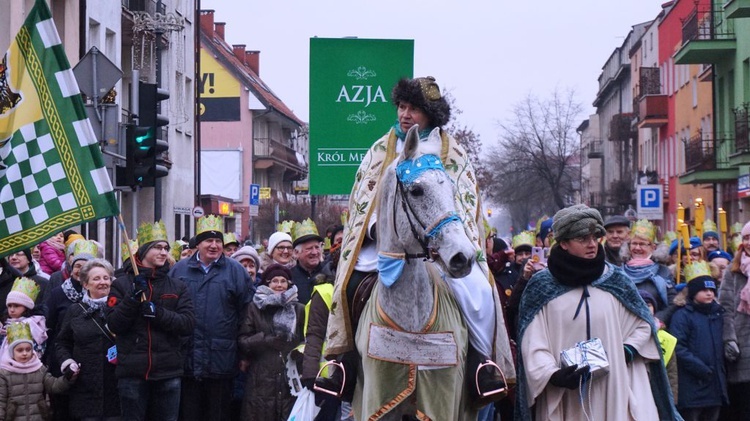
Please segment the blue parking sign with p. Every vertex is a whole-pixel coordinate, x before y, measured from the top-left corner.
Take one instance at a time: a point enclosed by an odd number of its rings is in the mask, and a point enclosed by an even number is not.
[[[663,220],[663,200],[662,185],[637,185],[637,210],[638,218],[653,220]]]
[[[660,192],[658,188],[644,188],[640,190],[641,198],[641,207],[646,208],[661,208],[661,197]]]
[[[250,187],[249,204],[252,205],[259,205],[260,203],[260,185],[256,184],[251,184]]]

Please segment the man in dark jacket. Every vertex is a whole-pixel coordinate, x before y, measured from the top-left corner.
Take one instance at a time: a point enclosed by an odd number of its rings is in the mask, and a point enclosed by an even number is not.
[[[315,278],[320,273],[323,268],[323,239],[318,233],[317,228],[313,222],[309,219],[301,223],[297,222],[293,228],[293,239],[294,253],[297,263],[291,270],[293,283],[298,287],[298,299],[300,303],[307,304],[310,300],[313,289],[316,283]]]
[[[238,371],[239,363],[237,345],[240,322],[245,313],[247,304],[251,301],[254,290],[246,270],[237,262],[223,255],[223,221],[218,217],[210,215],[198,219],[196,239],[197,253],[176,263],[169,275],[186,283],[193,302],[195,317],[195,327],[188,339],[180,409],[180,419],[186,421],[228,420],[229,416],[233,380]]]
[[[137,265],[139,274],[135,275],[133,265],[128,265],[126,273],[114,281],[107,304],[111,309],[108,319],[108,326],[116,336],[118,385],[123,419],[141,421],[146,419],[176,421],[178,416],[184,360],[184,355],[181,345],[182,337],[193,333],[194,321],[192,302],[185,283],[168,276],[169,267],[166,263],[170,248],[163,222],[142,225],[138,232],[141,246],[131,259],[131,263]]]
[[[618,266],[622,266],[624,262],[620,253],[623,245],[627,246],[627,242],[629,238],[631,222],[627,217],[620,215],[615,215],[607,218],[604,224],[606,232],[606,239],[604,244],[605,256],[606,261]]]

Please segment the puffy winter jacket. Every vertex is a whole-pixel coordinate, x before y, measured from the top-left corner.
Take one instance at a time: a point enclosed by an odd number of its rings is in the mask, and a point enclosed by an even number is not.
[[[192,303],[186,286],[183,282],[167,276],[169,267],[165,265],[157,270],[139,267],[139,272],[148,276],[146,298],[155,305],[156,317],[146,318],[142,316],[140,301],[132,297],[134,289],[134,275],[131,267],[129,273],[115,280],[110,293],[108,323],[111,331],[117,335],[118,362],[117,371],[118,378],[136,377],[144,379],[159,380],[177,377],[183,375],[184,355],[182,347],[183,338],[193,333],[194,323]]]
[[[60,270],[65,259],[65,255],[63,250],[55,248],[46,241],[39,244],[40,257],[39,262],[42,271],[49,275]]]
[[[13,373],[4,369],[0,370],[0,420],[9,420],[39,421],[48,419],[49,409],[44,394],[62,393],[69,388],[69,382],[60,376],[56,378],[47,372],[47,368],[43,366],[38,370],[27,374]]]
[[[195,328],[188,338],[185,357],[185,376],[200,378],[230,379],[234,377],[238,370],[237,340],[240,322],[245,313],[245,307],[252,299],[252,283],[246,270],[240,263],[222,256],[212,264],[207,274],[202,268],[196,253],[193,257],[177,262],[168,275],[185,283],[192,299],[195,318]]]

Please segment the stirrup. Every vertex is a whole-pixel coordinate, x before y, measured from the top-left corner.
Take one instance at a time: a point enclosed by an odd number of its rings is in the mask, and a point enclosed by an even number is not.
[[[485,362],[479,364],[476,370],[475,377],[475,382],[477,389],[477,393],[480,398],[483,398],[503,393],[507,391],[507,382],[503,372],[498,365],[494,362],[490,360],[486,360]],[[479,374],[481,370],[488,366],[493,367],[497,369],[501,376],[504,386],[500,388],[484,392],[480,391],[479,378]]]
[[[342,363],[334,360],[325,362],[319,370],[316,376],[313,386],[314,391],[325,393],[333,396],[339,399],[343,394],[346,383],[346,371]],[[326,368],[332,365],[338,367],[342,373],[342,380],[341,387],[339,391],[328,389],[318,385],[317,381],[319,378],[327,380],[330,378],[322,378],[321,375]]]

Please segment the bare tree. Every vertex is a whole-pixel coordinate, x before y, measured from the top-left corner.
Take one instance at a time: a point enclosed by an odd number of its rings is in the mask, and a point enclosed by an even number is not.
[[[555,89],[547,99],[541,99],[531,94],[514,106],[512,118],[500,124],[502,133],[498,144],[491,147],[482,162],[489,188],[484,192],[495,202],[507,206],[516,227],[516,217],[528,219],[536,214],[551,213],[568,205],[573,192],[573,181],[577,180],[579,143],[575,130],[583,107],[576,101],[572,91],[562,93]]]
[[[470,161],[474,167],[479,185],[480,189],[484,187],[483,183],[484,177],[483,163],[480,158],[482,149],[482,141],[479,134],[475,133],[469,126],[462,124],[459,120],[459,116],[463,115],[463,110],[456,105],[456,100],[450,91],[447,91],[444,96],[451,107],[451,117],[445,131],[452,135],[456,140],[466,151]]]

